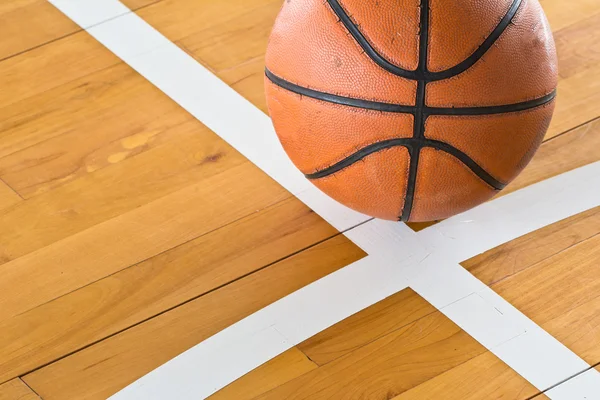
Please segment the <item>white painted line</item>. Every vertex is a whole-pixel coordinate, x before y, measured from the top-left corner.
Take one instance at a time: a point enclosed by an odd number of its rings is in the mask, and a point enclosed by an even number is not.
[[[525,333],[516,337],[497,347],[493,348],[492,352],[509,365],[518,365],[519,369],[515,369],[518,373],[535,386],[544,390],[576,374],[589,368],[589,364],[578,357],[541,328],[537,326],[531,326]],[[600,375],[596,373],[590,377],[590,381],[594,381],[596,385],[600,385]]]
[[[597,374],[596,370],[592,369],[561,384],[545,393],[550,398],[556,400],[596,400],[600,399],[600,384],[596,378]]]
[[[123,4],[118,1],[92,0],[54,0],[50,2],[68,17],[79,25],[83,29],[87,29],[95,25],[100,24],[122,15],[128,14],[132,11]]]
[[[183,354],[169,361],[160,369],[154,370],[143,379],[135,382],[112,398],[121,398],[150,400],[185,399],[200,399],[206,397],[264,363],[293,347],[273,326],[258,331],[254,331],[252,324],[239,323],[226,329],[219,335],[214,336]],[[199,362],[201,360],[211,360],[211,363]],[[168,386],[162,383],[169,382]]]
[[[142,399],[146,400],[179,399],[197,399],[207,397],[255,368],[299,343],[363,309],[384,299],[390,295],[406,288],[406,284],[393,264],[387,263],[374,257],[367,257],[331,274],[324,278],[309,285],[233,325],[173,359],[115,395],[111,399]]]
[[[533,322],[489,288],[484,289],[441,309],[441,311],[513,369],[540,390],[544,390],[565,379],[587,369],[589,365],[557,340]],[[600,375],[596,374],[594,378],[600,386]]]
[[[277,139],[269,118],[150,26],[134,14],[121,15],[124,6],[116,0],[50,0],[54,4],[108,48],[338,229],[343,231],[362,223],[345,234],[371,255],[292,294],[228,328],[164,365],[116,395],[114,399],[189,398],[205,397],[294,345],[359,311],[410,285],[422,296],[541,390],[559,382],[586,368],[587,364],[460,266],[459,262],[515,238],[600,204],[600,191],[592,189],[600,186],[600,162],[590,165],[493,201],[416,234],[403,224],[372,220],[333,201],[312,186],[289,161]],[[600,374],[593,371],[586,374],[585,386],[600,384]],[[563,391],[576,393],[581,388],[575,381]],[[103,24],[98,21],[108,16],[113,19]]]
[[[467,332],[481,332],[486,334],[476,338],[484,347],[489,349],[493,348],[524,333],[523,327],[518,324],[514,324],[511,318],[497,309],[493,310],[490,309],[491,305],[486,301],[476,292],[466,297],[443,308],[444,314]],[[498,329],[490,329],[491,326]]]

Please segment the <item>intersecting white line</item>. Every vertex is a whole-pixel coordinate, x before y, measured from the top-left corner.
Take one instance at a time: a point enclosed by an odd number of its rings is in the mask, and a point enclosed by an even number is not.
[[[280,146],[268,117],[127,8],[116,0],[48,0],[127,63],[325,219],[368,253],[367,257],[301,289],[222,331],[172,360],[115,395],[114,399],[194,399],[206,397],[284,351],[345,318],[407,287],[413,289],[541,391],[588,369],[589,365],[460,266],[459,262],[552,223],[600,205],[600,161],[502,197],[416,234],[404,224],[373,220],[336,203],[312,186],[290,162]],[[600,375],[593,369],[548,393],[554,399],[590,399],[600,391]]]

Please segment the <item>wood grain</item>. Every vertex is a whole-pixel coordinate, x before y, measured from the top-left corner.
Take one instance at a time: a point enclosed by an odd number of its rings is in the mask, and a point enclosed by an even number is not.
[[[40,397],[36,394],[24,383],[18,378],[15,379],[0,385],[0,400],[40,400]]]
[[[46,399],[102,399],[195,344],[279,298],[363,256],[362,252],[340,235],[303,252],[304,248],[335,235],[334,230],[247,162],[239,154],[179,108],[43,0],[11,0],[0,7],[0,61],[0,103],[0,176],[28,200],[16,199],[13,191],[7,206],[3,206],[5,187],[0,181],[0,316],[7,318],[0,323],[0,382],[31,371],[24,379]],[[214,398],[392,398],[403,399],[453,396],[457,399],[523,398],[536,394],[532,386],[408,289],[332,327],[258,369],[221,392]],[[600,362],[600,302],[598,293],[600,208],[552,225],[465,262],[465,266],[590,363]],[[507,189],[507,193],[600,159],[600,122],[580,125],[599,116],[600,48],[600,4],[595,0],[542,0],[556,35],[560,61],[559,97],[556,115],[545,143],[527,170]],[[162,0],[126,0],[146,20],[266,113],[263,86],[264,53],[269,31],[282,0]],[[23,20],[32,28],[23,33]]]
[[[390,399],[485,352],[483,347],[443,315],[439,312],[435,312],[370,343],[345,356],[331,362],[265,394],[256,399],[298,400],[304,399]]]
[[[596,2],[597,14],[588,17],[575,24],[558,31],[555,35],[557,50],[560,55],[560,79],[567,79],[589,68],[592,68],[600,64],[600,44],[597,39],[600,38],[600,6]],[[580,45],[574,45],[573,41],[574,37],[582,44]]]
[[[218,74],[222,72],[258,59],[263,59],[266,51],[269,36],[276,17],[282,5],[282,0],[271,1],[246,3],[244,7],[247,11],[243,13],[237,13],[228,18],[227,22],[216,25],[208,31],[196,28],[186,36],[175,42]],[[213,15],[219,18],[224,10],[215,10]],[[226,3],[236,3],[230,0]]]
[[[104,399],[165,362],[244,317],[270,304],[288,294],[364,256],[359,249],[341,235],[282,261],[264,270],[255,273],[134,327],[25,376],[24,380],[45,399]]]
[[[0,323],[0,381],[24,374],[98,341],[238,279],[336,234],[335,230],[296,199],[288,199],[257,213],[225,226],[94,283]]]
[[[122,3],[126,5],[129,9],[134,10],[138,10],[142,8],[159,2],[163,0],[120,0]]]
[[[589,239],[553,256],[521,272],[510,278],[491,287],[536,322],[541,324],[555,317],[568,312],[582,304],[594,299],[597,295],[600,282],[597,278],[600,268],[600,234]]]
[[[170,194],[246,162],[244,158],[196,120],[172,128],[168,135],[172,138],[166,144],[100,170],[28,200],[0,213],[0,222],[4,228],[0,232],[0,265],[45,247]]]
[[[590,121],[600,116],[600,111],[597,106],[600,99],[600,48],[598,44],[600,37],[600,30],[597,25],[600,20],[600,13],[579,21],[559,31],[555,34],[559,56],[559,79],[557,104],[554,118],[549,129],[547,137],[552,137]],[[599,5],[595,6],[600,9]]]
[[[302,351],[315,363],[322,366],[384,336],[436,311],[437,310],[411,289],[406,289],[344,320],[296,346]]]
[[[0,61],[70,34],[79,30],[78,26],[54,7],[47,0],[12,0],[0,2],[0,38]]]
[[[81,31],[81,28],[46,0],[11,0],[0,3],[0,48],[0,61],[42,46]],[[132,10],[136,10],[161,0],[122,0],[124,4]]]
[[[556,32],[578,22],[600,13],[600,4],[595,0],[580,0],[569,2],[567,9],[564,0],[539,0],[555,33]]]
[[[81,77],[121,62],[116,56],[85,32],[79,32],[64,38],[0,62],[0,85],[3,89],[0,93],[0,121],[4,120],[3,108],[9,105],[50,89],[58,87]],[[0,125],[0,132],[4,131],[3,125]]]
[[[269,4],[282,4],[281,0],[229,0],[217,2],[210,0],[164,0],[138,11],[138,15],[173,42],[177,42],[189,36],[203,32],[210,37],[214,36],[213,32],[221,32],[228,30],[237,31],[243,37],[244,29],[237,29],[233,21],[238,21],[258,9],[262,9]],[[227,52],[226,47],[221,47],[218,52]],[[235,45],[234,41],[227,42]],[[241,45],[239,49],[243,51]],[[254,29],[262,29],[257,27]]]
[[[11,188],[4,182],[0,179],[0,211],[16,204],[23,200],[12,188]]]
[[[600,272],[600,234],[588,239],[492,286],[492,288],[587,362],[593,365],[600,362],[600,299],[597,294],[600,289],[600,282],[597,278]]]
[[[195,184],[79,233],[3,265],[0,277],[0,321],[24,312],[175,247],[291,196],[253,165],[244,164],[216,176]]]
[[[521,237],[486,252],[462,263],[465,268],[487,285],[492,285],[524,270],[550,257],[582,242],[600,233],[600,206]]]
[[[567,312],[556,315],[551,320],[544,322],[543,327],[558,340],[573,351],[579,356],[592,365],[600,364],[600,298],[595,297],[591,300],[573,308]]]
[[[317,366],[295,347],[284,353],[261,366],[208,398],[210,400],[250,400],[290,381],[291,380],[317,368]]]
[[[444,327],[429,328],[425,320],[439,317],[437,311],[409,288],[372,306],[320,333],[298,346],[313,361],[322,366],[317,370],[307,373],[286,385],[277,388],[260,398],[286,399],[357,398],[402,400],[407,399],[443,398],[448,400],[479,399],[526,399],[539,391],[489,351],[441,372],[430,372],[438,367],[433,365],[433,354],[443,346],[439,343],[425,346],[415,355],[411,351],[403,353],[402,345],[415,340],[413,336],[433,334]],[[234,383],[240,387],[259,385],[267,371],[261,367],[255,370],[256,378],[251,374]],[[375,346],[376,342],[407,328],[409,332],[380,347],[375,356],[364,347]],[[414,363],[410,372],[405,372],[403,363],[407,361]],[[268,373],[279,383],[278,374],[274,371]],[[374,367],[375,359],[381,358],[382,362]],[[470,342],[471,338],[467,336],[463,340]],[[437,360],[443,364],[443,355]],[[461,344],[456,346],[456,351],[462,348]],[[406,377],[413,373],[412,380]],[[415,385],[422,378],[422,383]],[[418,325],[420,330],[415,334]]]
[[[173,135],[173,127],[194,119],[155,87],[126,65],[118,64],[44,92],[4,108],[1,113],[5,116],[0,135],[0,147],[5,156],[0,158],[0,177],[25,198],[30,198],[149,150],[170,140],[177,140]]]
[[[227,83],[256,106],[267,114],[267,110],[264,92],[264,59],[268,37],[276,16],[281,6],[281,0],[258,0],[250,2],[238,0],[229,0],[220,3],[218,7],[206,1],[198,2],[188,1],[170,1],[166,0],[140,11],[139,15]],[[175,26],[172,21],[177,18],[182,20]],[[192,14],[194,19],[182,16]]]
[[[478,356],[403,393],[391,400],[414,400],[433,399],[456,400],[482,400],[507,399],[523,400],[536,395],[539,391],[518,374],[490,352]],[[535,398],[541,400],[549,398],[544,396]]]

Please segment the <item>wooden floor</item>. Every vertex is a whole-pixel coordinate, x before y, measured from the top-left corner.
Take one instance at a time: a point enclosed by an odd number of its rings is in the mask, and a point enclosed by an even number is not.
[[[44,0],[4,0],[0,10],[0,399],[104,399],[182,352],[246,316],[300,288],[365,256],[363,252],[204,126]],[[298,345],[214,395],[213,399],[522,399],[546,397],[409,288]],[[466,268],[594,367],[600,365],[600,207],[550,226],[462,263]],[[507,189],[507,193],[600,159],[600,15],[599,0],[542,0],[556,36],[560,61],[559,99],[556,114],[544,144],[526,171]],[[265,112],[263,89],[263,60],[268,34],[283,0],[126,0],[126,5]]]

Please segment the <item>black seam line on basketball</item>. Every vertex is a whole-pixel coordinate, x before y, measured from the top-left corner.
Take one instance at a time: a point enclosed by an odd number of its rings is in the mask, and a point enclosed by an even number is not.
[[[395,75],[414,80],[419,79],[420,75],[418,71],[404,69],[397,66],[390,62],[377,52],[354,23],[341,5],[338,0],[327,0],[329,5],[340,20],[356,41],[371,59],[382,68]]]
[[[497,190],[501,190],[507,185],[492,176],[467,155],[458,149],[446,143],[428,139],[401,138],[397,139],[391,139],[375,143],[359,150],[346,158],[327,168],[310,174],[305,174],[306,179],[315,180],[327,177],[343,170],[360,161],[370,155],[388,149],[396,147],[405,147],[411,152],[424,147],[428,147],[443,151],[451,155],[460,161],[491,187]]]
[[[401,138],[397,139],[389,139],[369,145],[361,149],[344,159],[325,169],[309,174],[305,174],[305,178],[312,180],[320,179],[334,174],[352,165],[370,155],[386,149],[402,146],[409,148],[414,145],[414,140],[411,138]]]
[[[459,75],[471,67],[481,59],[490,49],[505,31],[512,21],[523,3],[523,0],[514,0],[511,6],[501,21],[492,32],[473,54],[457,65],[444,71],[429,73],[428,78],[433,81],[447,79]]]
[[[456,76],[467,70],[483,57],[508,27],[522,4],[524,0],[514,0],[511,6],[501,21],[492,32],[477,49],[473,54],[463,61],[455,66],[446,70],[437,72],[423,72],[418,70],[408,70],[399,67],[389,61],[376,51],[342,7],[338,0],[327,0],[328,4],[356,41],[370,58],[383,69],[396,75],[407,79],[416,80],[423,79],[429,81],[434,81],[446,79]]]
[[[496,179],[466,154],[454,147],[444,142],[429,139],[424,141],[423,147],[429,147],[443,151],[455,157],[470,169],[481,179],[494,189],[499,191],[505,188],[506,184]]]
[[[427,82],[419,80],[418,84],[416,101],[417,107],[413,123],[413,139],[416,143],[410,150],[410,163],[404,202],[400,217],[400,221],[409,221],[412,211],[414,199],[420,156],[422,145],[421,141],[424,137],[425,121],[427,117],[424,113],[425,96]]]
[[[399,113],[405,113],[412,114],[415,110],[414,106],[401,105],[389,103],[378,102],[341,96],[315,90],[300,86],[285,80],[277,76],[267,69],[265,71],[266,77],[273,83],[278,86],[291,92],[308,97],[331,103],[372,110]]]
[[[422,78],[418,82],[415,102],[416,110],[413,123],[413,138],[416,143],[410,150],[410,165],[403,207],[399,219],[402,221],[409,221],[412,211],[416,187],[420,156],[423,143],[425,128],[425,122],[428,116],[424,111],[426,107],[426,91],[428,82]],[[421,0],[420,7],[419,57],[418,70],[421,76],[427,75],[428,69],[429,35],[430,15],[429,0]]]
[[[403,221],[407,222],[410,218],[412,211],[414,199],[415,189],[421,150],[421,146],[414,146],[409,148],[410,162],[407,180],[407,184],[405,194],[403,207],[399,217],[399,221]]]
[[[444,108],[432,107],[425,107],[424,112],[428,115],[445,115],[468,116],[502,114],[506,114],[515,112],[524,111],[542,106],[548,104],[556,98],[557,92],[558,91],[554,90],[551,93],[536,99],[518,103],[495,106],[473,107]]]
[[[267,69],[265,71],[266,77],[274,84],[284,89],[297,94],[330,103],[343,105],[352,107],[385,112],[413,114],[417,113],[417,107],[397,104],[371,101],[336,95],[307,88],[297,85],[277,76]],[[499,114],[523,111],[544,105],[552,101],[556,96],[556,89],[554,91],[542,97],[529,101],[518,103],[495,106],[475,107],[450,107],[446,108],[442,107],[422,107],[423,111],[426,116],[433,115],[455,115],[459,116],[478,115],[486,115]]]

